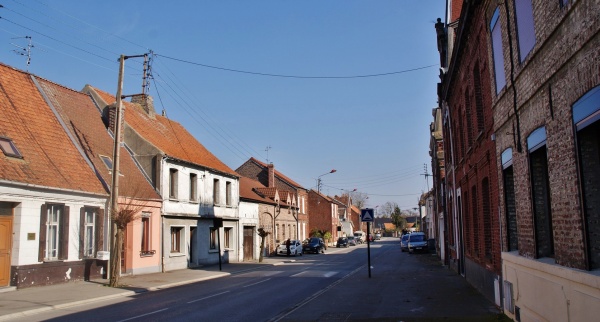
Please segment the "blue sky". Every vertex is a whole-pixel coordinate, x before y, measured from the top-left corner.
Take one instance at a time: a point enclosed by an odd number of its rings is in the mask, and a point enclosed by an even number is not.
[[[423,176],[425,163],[430,174],[429,129],[436,100],[439,65],[434,24],[437,18],[444,18],[445,0],[354,1],[350,0],[304,1],[93,1],[6,0],[0,10],[0,61],[76,90],[89,84],[106,91],[116,93],[119,54],[138,55],[153,51],[150,93],[154,98],[157,113],[164,109],[168,117],[183,124],[202,144],[234,170],[251,157],[274,163],[275,168],[307,188],[315,188],[317,177],[334,169],[338,171],[322,177],[322,192],[333,195],[354,189],[369,195],[366,206],[375,207],[390,201],[405,209],[416,207],[419,195],[431,186]],[[143,59],[127,59],[123,94],[135,94],[141,92]],[[23,49],[29,44],[25,36],[32,36],[31,63],[27,67]],[[362,76],[391,73],[384,76]],[[257,75],[265,74],[295,77]]]

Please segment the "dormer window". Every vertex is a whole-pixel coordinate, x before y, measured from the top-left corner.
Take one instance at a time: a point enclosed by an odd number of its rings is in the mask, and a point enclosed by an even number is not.
[[[4,137],[0,137],[0,147],[2,151],[6,156],[11,157],[19,158],[23,158],[21,154],[16,147],[11,139]]]
[[[102,160],[106,167],[110,170],[112,170],[113,166],[112,159],[110,157],[102,155],[100,155],[101,160]]]

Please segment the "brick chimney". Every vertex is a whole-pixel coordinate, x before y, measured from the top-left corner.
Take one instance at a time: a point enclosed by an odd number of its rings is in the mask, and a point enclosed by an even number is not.
[[[155,113],[155,110],[153,104],[153,99],[150,95],[142,94],[136,94],[131,97],[131,101],[132,103],[139,104],[143,109],[149,116],[154,117]]]
[[[275,187],[275,181],[274,166],[273,164],[269,164],[267,165],[268,173],[268,187]]]

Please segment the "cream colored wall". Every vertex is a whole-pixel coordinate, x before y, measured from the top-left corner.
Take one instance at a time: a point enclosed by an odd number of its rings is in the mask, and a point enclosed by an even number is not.
[[[544,259],[529,259],[519,255],[515,252],[502,252],[503,279],[513,284],[513,297],[515,306],[520,308],[521,322],[536,321],[555,321],[559,322],[566,321],[574,322],[581,321],[597,321],[600,316],[600,272],[596,271],[591,272],[572,269],[554,264],[554,260],[550,258]],[[515,320],[515,315],[510,313],[508,308],[504,308],[504,313]]]

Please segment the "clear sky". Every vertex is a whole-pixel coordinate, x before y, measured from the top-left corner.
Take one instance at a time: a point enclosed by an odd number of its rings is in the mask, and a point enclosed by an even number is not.
[[[203,145],[234,170],[251,157],[274,164],[276,169],[307,188],[316,188],[316,179],[322,174],[322,192],[333,196],[353,189],[368,194],[367,206],[372,208],[390,201],[405,209],[416,207],[420,194],[431,188],[431,179],[425,180],[425,163],[430,174],[429,129],[436,100],[439,65],[434,22],[445,15],[445,0],[388,0],[218,1],[6,0],[0,10],[0,61],[79,91],[87,84],[112,93],[116,93],[119,55],[139,55],[153,50],[152,77],[149,94],[153,96],[158,114],[164,109],[168,117],[183,124]],[[124,95],[140,93],[142,86],[142,58],[126,60]],[[26,49],[29,41],[26,36],[32,37],[31,62],[27,67]]]

